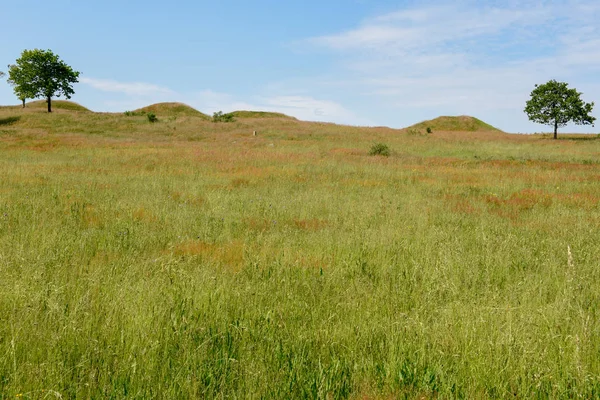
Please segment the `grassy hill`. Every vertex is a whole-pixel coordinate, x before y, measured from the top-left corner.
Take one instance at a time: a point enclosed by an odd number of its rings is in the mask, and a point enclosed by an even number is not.
[[[59,110],[69,111],[84,112],[92,112],[89,109],[75,102],[64,100],[56,100],[52,99],[52,111]],[[47,104],[45,100],[37,100],[26,103],[25,111],[30,110],[47,110]],[[14,110],[16,111],[23,110],[21,105],[13,105],[9,106],[0,106],[0,109],[9,110]]]
[[[91,112],[91,110],[75,102],[64,100],[56,100],[52,99],[52,107],[53,111],[56,110],[62,110],[84,112]],[[26,104],[26,107],[31,108],[37,108],[47,110],[47,104],[45,100],[36,100],[38,101],[33,101]]]
[[[433,131],[460,132],[502,132],[502,131],[474,117],[468,116],[442,116],[437,118],[419,123],[412,126],[406,129],[426,130],[429,126]]]
[[[280,118],[296,120],[296,118],[286,115],[282,113],[271,112],[257,111],[249,111],[241,110],[239,111],[235,111],[231,113],[234,117],[239,118]]]
[[[159,116],[179,116],[198,117],[207,120],[211,118],[209,116],[197,110],[190,106],[183,103],[173,102],[164,102],[150,105],[136,110],[133,112],[152,112]]]

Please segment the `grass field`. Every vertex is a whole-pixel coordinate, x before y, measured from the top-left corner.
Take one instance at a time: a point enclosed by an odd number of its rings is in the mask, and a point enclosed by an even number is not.
[[[48,115],[38,108],[4,108],[0,110],[0,398],[292,398],[354,399],[429,398],[599,398],[600,388],[600,140],[551,140],[542,136],[509,135],[496,131],[436,131],[432,133],[302,122],[287,118],[236,118],[236,122],[216,124],[192,115],[159,115],[159,122],[151,125],[145,117],[59,109]],[[393,150],[390,157],[368,156],[371,145],[383,141]]]

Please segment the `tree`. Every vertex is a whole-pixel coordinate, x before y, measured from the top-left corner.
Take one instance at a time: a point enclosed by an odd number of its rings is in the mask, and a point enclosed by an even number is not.
[[[580,97],[582,93],[573,88],[569,88],[567,83],[550,80],[549,82],[539,85],[535,85],[535,89],[531,93],[531,99],[527,101],[524,111],[532,122],[553,126],[554,128],[554,139],[557,139],[557,134],[558,128],[566,126],[568,122],[573,122],[578,125],[593,125],[596,118],[590,115],[594,107],[594,103],[585,103]]]
[[[78,82],[79,72],[75,71],[50,50],[43,50],[35,49],[33,50],[24,50],[20,58],[16,60],[16,64],[9,66],[9,77],[8,82],[14,87],[14,91],[18,98],[22,100],[29,98],[31,99],[41,97],[46,99],[48,108],[48,112],[52,112],[51,105],[51,101],[54,96],[59,97],[63,95],[69,100],[74,93],[72,85]]]
[[[232,113],[228,113],[224,114],[222,111],[218,111],[213,114],[213,122],[234,122],[235,120],[234,116]]]
[[[27,93],[24,93],[25,89],[25,85],[21,86],[18,86],[13,84],[14,88],[13,89],[15,93],[19,99],[22,103],[22,107],[25,108],[26,101],[27,97]],[[8,69],[10,72],[11,68],[17,68],[17,66],[15,65],[8,65]],[[10,77],[8,81],[8,82],[12,84]]]

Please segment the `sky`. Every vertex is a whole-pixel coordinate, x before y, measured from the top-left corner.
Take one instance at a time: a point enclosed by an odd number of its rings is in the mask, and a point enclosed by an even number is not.
[[[403,127],[442,115],[472,115],[505,131],[516,133],[548,132],[552,128],[529,122],[523,110],[534,86],[552,79],[567,82],[581,92],[584,101],[598,103],[594,116],[600,117],[600,0],[469,0],[447,1],[335,0],[235,0],[205,1],[105,0],[21,0],[0,4],[0,71],[16,60],[24,49],[50,49],[81,74],[72,100],[96,111],[123,112],[159,102],[180,101],[211,115],[214,111],[259,110],[283,112],[303,120],[322,121],[353,125]],[[5,78],[0,83],[0,104],[19,104]],[[600,127],[570,125],[562,131],[599,133]]]

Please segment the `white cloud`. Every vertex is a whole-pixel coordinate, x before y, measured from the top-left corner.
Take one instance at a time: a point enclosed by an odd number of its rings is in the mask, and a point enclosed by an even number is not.
[[[126,96],[120,99],[108,98],[99,106],[94,108],[105,111],[120,111],[137,109],[153,103],[169,101],[183,102],[209,115],[218,111],[229,112],[239,110],[266,111],[283,113],[297,118],[301,120],[335,122],[347,124],[364,125],[372,124],[371,121],[358,117],[340,104],[330,100],[317,99],[310,96],[283,96],[279,95],[265,96],[254,95],[246,96],[219,92],[209,89],[196,92],[176,92],[170,89],[147,83],[126,83],[103,79],[82,78],[81,82],[99,91],[106,92],[120,93]]]
[[[517,25],[522,26],[533,25],[549,18],[551,14],[546,10],[535,7],[517,10],[494,8],[479,9],[465,6],[461,7],[446,5],[440,6],[427,6],[422,8],[402,10],[364,21],[358,28],[335,34],[308,39],[314,44],[328,47],[338,50],[348,50],[357,49],[364,50],[385,51],[386,53],[418,49],[424,46],[432,46],[497,33]]]
[[[505,1],[444,3],[403,9],[363,21],[354,28],[329,35],[311,38],[305,41],[316,48],[327,49],[343,68],[335,78],[345,82],[352,81],[346,88],[366,95],[368,104],[398,110],[396,126],[405,126],[417,121],[422,115],[468,114],[482,116],[508,130],[540,130],[539,126],[529,124],[523,113],[524,104],[535,83],[542,83],[549,79],[565,80],[584,92],[587,102],[600,97],[596,77],[600,69],[600,24],[600,6],[596,1],[586,0],[542,1],[526,0],[515,2]]]
[[[340,104],[333,101],[316,99],[309,96],[278,96],[264,99],[264,104],[271,110],[285,113],[296,117],[303,120],[324,121],[358,125],[374,125],[371,121],[357,116],[352,112]]]
[[[173,94],[174,92],[168,88],[159,86],[154,84],[139,82],[121,82],[105,79],[98,79],[82,77],[80,82],[101,91],[121,93],[132,96],[144,96],[162,94]]]
[[[339,122],[338,123],[361,125],[371,125],[371,121],[359,117],[339,103],[329,100],[317,99],[310,96],[283,96],[279,95],[269,96],[251,96],[247,98],[230,94],[216,92],[211,90],[205,90],[188,97],[189,104],[207,113],[219,111],[229,112],[239,110],[247,110],[277,112],[292,116],[301,120],[312,121]]]

